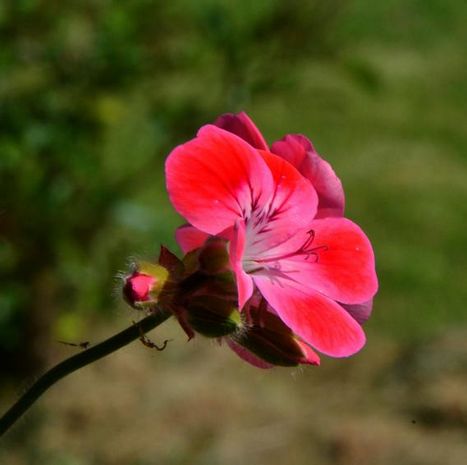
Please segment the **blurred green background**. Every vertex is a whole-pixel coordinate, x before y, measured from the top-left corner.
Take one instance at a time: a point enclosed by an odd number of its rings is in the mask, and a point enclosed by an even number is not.
[[[256,371],[202,339],[185,344],[184,335],[171,323],[157,333],[175,338],[165,352],[155,354],[137,345],[62,382],[0,445],[0,463],[24,465],[153,464],[269,463],[326,464],[458,464],[466,462],[467,398],[462,388],[467,382],[466,240],[467,200],[467,3],[462,0],[328,0],[250,1],[190,0],[162,1],[140,0],[0,0],[0,406],[4,407],[46,366],[73,352],[55,341],[97,340],[129,324],[135,315],[119,302],[117,273],[127,267],[128,257],[154,258],[161,243],[177,251],[172,232],[181,221],[173,211],[164,188],[163,162],[171,147],[192,137],[200,126],[226,112],[246,110],[270,142],[292,132],[310,136],[319,152],[329,160],[345,184],[348,216],[362,226],[374,244],[381,287],[368,328],[369,341],[364,352],[348,361],[323,360],[323,367],[289,375],[288,370]]]

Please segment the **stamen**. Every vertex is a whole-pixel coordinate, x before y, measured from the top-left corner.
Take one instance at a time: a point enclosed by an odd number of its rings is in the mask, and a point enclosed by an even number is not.
[[[319,260],[319,252],[329,250],[328,245],[323,245],[315,247],[311,247],[315,239],[315,233],[313,229],[307,232],[308,237],[305,241],[299,248],[294,251],[287,254],[282,255],[274,257],[270,257],[261,259],[254,259],[253,261],[257,263],[267,263],[274,262],[288,258],[298,256],[305,256],[305,260],[309,260],[312,255],[315,259],[316,264]]]

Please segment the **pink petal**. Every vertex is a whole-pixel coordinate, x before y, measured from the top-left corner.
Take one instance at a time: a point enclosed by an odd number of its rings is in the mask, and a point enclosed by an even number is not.
[[[275,274],[287,278],[292,284],[306,292],[311,291],[317,291],[332,299],[345,304],[358,304],[368,301],[375,295],[378,285],[375,267],[373,250],[368,239],[360,228],[356,224],[345,218],[328,218],[312,221],[311,226],[311,242],[295,254],[279,258],[274,262],[264,262],[265,269],[257,272],[264,275]]]
[[[300,363],[304,364],[308,364],[318,366],[320,365],[320,358],[306,343],[297,340],[297,343],[300,347],[303,353],[303,359]]]
[[[308,183],[295,167],[280,157],[269,152],[263,151],[259,151],[271,171],[275,186],[274,196],[270,207],[274,215],[277,216],[286,211],[295,225],[303,227],[308,225],[315,216],[318,203],[318,199],[315,188]]]
[[[308,230],[310,224],[315,216],[318,201],[316,192],[312,185],[289,163],[283,159],[269,152],[261,151],[261,154],[271,170],[275,186],[273,194],[266,209],[256,209],[251,217],[246,220],[246,250],[247,258],[252,258],[266,254],[274,253],[274,249],[278,247],[283,251],[287,246],[294,247],[290,242],[296,235],[298,230]]]
[[[336,217],[343,217],[345,200],[343,188],[341,182],[328,162],[322,159],[318,154],[309,140],[303,135],[295,134],[297,135],[288,135],[279,141],[272,144],[271,151],[285,159],[299,170],[305,177],[311,181],[317,192],[319,201],[317,217],[322,218],[331,216]]]
[[[253,293],[253,278],[244,271],[243,266],[242,259],[245,247],[245,223],[242,221],[238,221],[235,225],[231,242],[230,243],[230,261],[232,270],[234,273],[236,278],[238,294],[238,303],[240,311],[244,307],[245,303],[249,300]]]
[[[279,278],[272,280],[266,276],[255,277],[255,283],[268,302],[277,312],[286,325],[306,342],[324,354],[335,357],[344,357],[352,355],[361,349],[365,343],[365,335],[360,325],[337,303],[316,292],[305,293],[288,285],[287,281]]]
[[[361,304],[356,304],[350,305],[346,304],[342,304],[343,308],[360,324],[365,323],[369,318],[371,314],[373,305],[373,299],[370,300]]]
[[[347,304],[358,304],[369,300],[376,294],[378,286],[373,249],[370,242],[362,230],[353,222],[344,218],[328,218],[316,221],[311,224],[316,238],[311,246],[315,247],[326,246],[328,250],[323,250],[319,255],[318,262],[309,267],[313,272],[310,276],[313,281],[313,287],[320,292],[335,300]]]
[[[252,206],[264,204],[273,193],[273,183],[270,171],[257,150],[238,137],[215,126],[207,125],[200,129],[196,138],[173,149],[166,162],[167,189],[172,203],[178,212],[197,228],[207,233],[214,235],[233,225],[237,219],[250,215]]]
[[[252,353],[229,338],[225,338],[229,347],[241,358],[255,367],[265,369],[271,368],[274,366],[266,362],[261,359]]]
[[[241,112],[237,114],[229,113],[219,116],[213,124],[232,133],[237,135],[247,142],[253,147],[259,149],[268,150],[267,144],[257,127],[245,112]]]
[[[210,235],[188,224],[178,227],[175,233],[175,238],[183,253],[186,254],[196,249],[201,247],[205,242]]]

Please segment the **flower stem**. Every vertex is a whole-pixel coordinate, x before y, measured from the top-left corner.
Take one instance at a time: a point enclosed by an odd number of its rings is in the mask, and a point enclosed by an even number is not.
[[[158,310],[126,329],[104,341],[64,360],[43,374],[15,403],[0,419],[0,437],[29,409],[40,396],[59,380],[79,369],[96,361],[127,345],[131,342],[139,338],[147,332],[161,324],[171,316],[171,313],[158,308]]]

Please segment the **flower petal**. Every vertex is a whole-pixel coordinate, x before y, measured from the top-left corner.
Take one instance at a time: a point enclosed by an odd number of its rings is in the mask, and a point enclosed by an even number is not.
[[[268,150],[267,144],[257,127],[245,112],[241,112],[237,114],[229,113],[219,116],[213,124],[234,134],[235,134],[247,142],[253,147],[259,149]]]
[[[232,270],[234,273],[236,278],[238,294],[238,304],[240,311],[253,294],[254,287],[252,277],[244,271],[242,259],[245,247],[245,223],[242,221],[237,221],[234,228],[230,245],[230,262]]]
[[[277,312],[280,317],[291,330],[313,347],[324,354],[335,357],[344,357],[352,355],[361,349],[365,343],[365,335],[360,325],[337,303],[316,292],[305,293],[288,285],[288,282],[280,278],[273,280],[265,276],[254,277],[255,283],[266,300]]]
[[[253,205],[264,204],[273,193],[273,183],[271,173],[259,153],[243,140],[233,134],[211,125],[207,125],[200,129],[196,138],[173,149],[166,162],[167,189],[172,203],[178,212],[197,228],[209,234],[216,234],[233,225],[237,219],[250,215]]]
[[[343,188],[341,182],[328,162],[320,157],[309,140],[305,136],[298,134],[284,136],[284,138],[272,144],[271,151],[285,159],[299,170],[306,178],[310,180],[317,192],[319,200],[317,218],[331,217],[343,217],[345,200]]]
[[[370,242],[361,229],[353,222],[344,218],[328,218],[312,221],[310,234],[313,241],[296,254],[281,258],[273,262],[264,263],[265,269],[257,272],[261,274],[275,274],[286,278],[292,283],[305,291],[316,291],[336,301],[346,304],[358,304],[368,301],[375,295],[378,285],[375,269],[374,256]]]
[[[371,314],[373,305],[373,299],[370,300],[361,304],[356,304],[350,305],[346,304],[342,304],[343,308],[360,324],[365,323],[369,318]]]
[[[279,216],[282,212],[286,212],[290,216],[289,221],[293,221],[293,226],[303,227],[308,225],[315,216],[318,203],[318,198],[315,188],[308,183],[295,167],[281,157],[266,151],[259,151],[271,171],[273,177],[275,190],[273,198],[270,205],[271,213],[274,217]]]
[[[186,254],[196,249],[201,247],[205,242],[210,235],[188,224],[180,226],[175,233],[175,238],[183,253]]]
[[[303,352],[303,359],[300,363],[313,365],[318,366],[320,365],[320,359],[318,355],[313,350],[309,345],[301,341],[297,340],[297,343],[300,347]]]
[[[255,355],[245,348],[235,342],[229,338],[225,338],[226,341],[231,350],[237,354],[241,358],[253,366],[259,368],[265,369],[272,368],[273,365],[264,361]]]
[[[311,224],[315,235],[313,247],[327,246],[319,255],[318,261],[310,266],[312,273],[310,277],[313,281],[313,287],[320,292],[337,301],[347,304],[358,304],[371,299],[376,293],[378,286],[373,249],[370,242],[359,226],[346,218],[329,218],[315,221]]]
[[[274,182],[274,191],[266,208],[262,209],[256,209],[246,223],[247,229],[246,234],[247,238],[246,253],[249,259],[273,253],[275,248],[279,247],[283,252],[284,248],[295,247],[288,242],[296,235],[298,230],[308,230],[310,224],[315,216],[318,202],[316,191],[310,183],[289,163],[276,155],[264,151],[260,151],[272,174]]]

